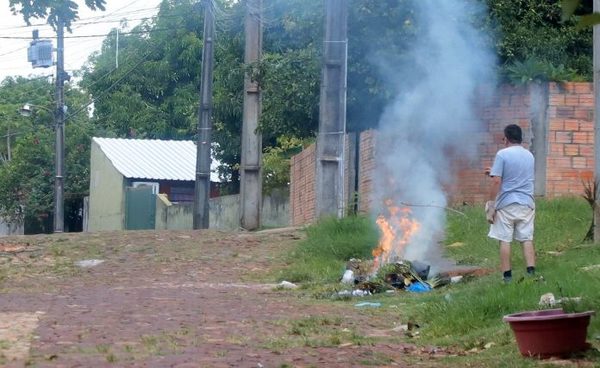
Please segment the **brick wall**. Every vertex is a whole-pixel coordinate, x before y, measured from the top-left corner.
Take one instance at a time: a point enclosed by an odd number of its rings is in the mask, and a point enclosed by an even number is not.
[[[524,145],[532,150],[543,165],[537,168],[542,174],[543,185],[539,194],[548,197],[582,194],[582,181],[593,178],[594,158],[594,143],[593,118],[594,98],[591,83],[572,83],[558,84],[552,83],[542,88],[532,87],[501,86],[493,103],[475,106],[482,124],[469,138],[479,141],[475,158],[453,157],[451,166],[454,176],[445,188],[451,204],[480,203],[486,200],[489,192],[489,178],[483,174],[483,169],[491,165],[495,154],[502,146],[502,131],[505,125],[515,122],[522,127],[524,135]],[[314,145],[292,159],[291,201],[292,221],[295,226],[314,220],[314,194],[315,158]],[[373,176],[376,165],[375,151],[377,132],[370,130],[361,133],[360,140],[358,176],[359,208],[360,212],[368,212],[373,188]],[[536,139],[534,133],[541,127],[544,131],[546,140]],[[536,90],[544,94],[543,98],[535,99]]]
[[[315,217],[315,186],[316,164],[316,146],[313,144],[298,154],[291,158],[290,185],[290,221],[293,226],[301,225],[311,222]]]
[[[491,103],[475,106],[481,121],[481,125],[471,138],[479,142],[476,156],[469,160],[459,157],[454,157],[452,161],[452,170],[455,174],[450,183],[446,188],[448,195],[448,202],[452,204],[468,204],[485,202],[489,196],[490,180],[484,173],[484,168],[492,166],[493,159],[496,153],[502,146],[503,129],[507,124],[514,123],[519,124],[523,130],[523,140],[527,148],[531,140],[529,94],[526,88],[506,85],[499,89],[497,97],[493,99]]]
[[[373,177],[376,164],[374,150],[376,132],[373,130],[369,130],[361,133],[360,137],[358,175],[359,173],[359,212],[366,213],[370,207],[371,199],[370,193],[373,189]]]
[[[582,180],[588,180],[593,178],[594,162],[594,125],[593,121],[594,99],[591,83],[567,83],[562,85],[551,84],[548,113],[549,119],[547,174],[546,184],[548,197],[554,197],[567,194],[578,195],[582,194]]]

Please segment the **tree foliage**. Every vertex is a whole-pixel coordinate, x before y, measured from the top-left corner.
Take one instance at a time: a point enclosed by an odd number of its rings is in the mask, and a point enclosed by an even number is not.
[[[67,101],[74,99],[81,108],[88,103],[86,93],[94,98],[94,114],[91,121],[82,113],[67,120],[67,162],[66,199],[77,198],[86,191],[89,172],[89,138],[95,131],[107,136],[167,139],[195,139],[198,114],[204,12],[203,3],[196,0],[164,0],[156,17],[144,21],[127,34],[120,34],[118,69],[116,57],[116,29],[108,34],[100,51],[92,56],[81,72],[80,90],[71,89]],[[213,149],[222,166],[222,177],[235,183],[238,178],[240,155],[244,73],[249,72],[259,82],[262,92],[262,112],[259,128],[263,138],[267,186],[287,182],[283,172],[294,144],[314,138],[318,127],[324,20],[322,0],[272,0],[264,4],[263,60],[255,65],[243,65],[245,1],[215,0],[216,32],[213,104]],[[581,15],[591,12],[591,0],[562,0],[574,5],[563,14],[560,0],[469,0],[489,8],[488,16],[472,19],[479,29],[489,35],[485,46],[494,48],[505,76],[514,81],[591,79],[592,30],[574,27]],[[348,6],[347,130],[355,131],[376,127],[382,110],[397,93],[398,85],[405,86],[418,80],[418,66],[408,53],[420,29],[415,16],[415,0],[350,0]],[[52,101],[51,85],[45,81],[7,80],[0,88],[0,130],[9,133],[20,127],[31,127],[31,133],[11,137],[14,161],[3,165],[0,181],[0,205],[5,216],[22,208],[32,214],[51,211],[49,197],[35,191],[41,187],[46,194],[52,191],[52,175],[46,176],[52,149],[52,115],[40,110],[34,121],[15,115],[16,107],[26,99],[38,105],[50,106]],[[38,1],[10,0],[11,9],[22,14],[25,19],[44,17],[55,27],[59,14],[69,26],[77,17],[77,5],[74,1],[50,0]],[[85,0],[89,8],[104,10],[105,0]],[[3,139],[0,143],[1,157],[7,157],[7,145]],[[42,88],[30,88],[34,83],[49,84]]]
[[[8,78],[0,86],[0,116],[4,117],[3,129],[9,135],[5,145],[6,154],[0,169],[0,216],[16,222],[22,222],[28,218],[34,223],[34,231],[46,230],[43,225],[52,215],[53,200],[54,170],[53,138],[54,132],[52,83],[38,79]],[[70,225],[72,230],[80,229],[83,197],[87,194],[89,177],[89,154],[91,133],[94,128],[85,114],[89,98],[79,90],[66,85],[66,105],[72,113],[66,117],[65,164],[65,199],[64,206],[67,229]],[[69,32],[72,22],[79,18],[79,5],[73,0],[9,0],[9,7],[14,14],[20,13],[27,24],[31,24],[31,19],[43,18],[56,30],[61,21]],[[18,108],[25,102],[32,103],[36,113],[31,121],[26,120],[17,115]],[[105,10],[105,0],[85,0],[85,5],[93,10]],[[14,140],[10,133],[18,126]],[[10,145],[12,159],[8,161],[8,151]]]
[[[217,35],[215,57],[213,103],[214,138],[217,157],[223,164],[222,171],[223,177],[236,179],[239,154],[243,99],[243,75],[250,70],[259,81],[263,94],[263,109],[259,127],[266,149],[277,146],[277,137],[284,136],[303,138],[314,136],[318,127],[320,81],[323,37],[323,5],[321,0],[274,0],[265,5],[263,59],[259,65],[245,66],[243,62],[243,29],[246,2],[217,1]],[[167,139],[176,138],[194,139],[195,135],[201,62],[203,10],[189,0],[163,1],[156,20],[146,22],[135,30],[149,33],[128,35],[121,38],[120,47],[122,57],[120,70],[114,70],[114,34],[108,36],[101,52],[91,59],[84,75],[84,82],[93,96],[102,95],[96,104],[98,124],[117,135]],[[396,93],[400,76],[394,71],[398,65],[412,65],[407,51],[415,40],[415,2],[410,0],[350,0],[349,5],[347,126],[349,131],[358,131],[375,126],[384,107]],[[527,59],[535,59],[533,65],[544,64],[544,71],[559,78],[574,76],[591,77],[591,33],[572,28],[572,22],[562,23],[559,0],[472,0],[489,6],[489,17],[475,20],[482,32],[489,32],[488,46],[495,47],[504,69],[518,73]]]
[[[7,134],[11,133],[11,161],[4,160],[0,168],[0,216],[16,222],[23,222],[27,217],[34,222],[42,223],[53,213],[54,159],[54,141],[55,137],[53,111],[53,84],[45,79],[8,78],[0,84],[0,132]],[[66,123],[65,158],[65,214],[71,227],[80,221],[83,197],[87,194],[89,186],[89,153],[93,128],[85,113],[67,115]],[[68,111],[85,111],[84,107],[88,104],[87,97],[79,90],[67,86],[66,95]],[[25,102],[32,106],[33,116],[24,118],[18,112]],[[8,157],[7,150],[9,146],[4,139],[1,146],[2,157]]]
[[[29,0],[9,0],[10,9],[14,14],[21,13],[25,21],[29,26],[31,18],[44,18],[55,30],[60,19],[70,32],[70,27],[72,22],[78,19],[79,11],[79,6],[75,1],[69,0],[39,0],[35,1]],[[85,5],[94,10],[105,10],[105,6],[106,0],[85,0]]]
[[[588,28],[579,28],[574,26],[577,21],[577,15],[563,19],[561,5],[559,0],[486,0],[491,12],[485,29],[498,35],[495,44],[502,65],[508,67],[515,63],[522,62],[528,59],[534,60],[551,68],[563,68],[571,71],[580,78],[590,80],[592,76],[592,31]],[[575,14],[586,13],[591,10],[591,0],[586,0],[577,6]]]

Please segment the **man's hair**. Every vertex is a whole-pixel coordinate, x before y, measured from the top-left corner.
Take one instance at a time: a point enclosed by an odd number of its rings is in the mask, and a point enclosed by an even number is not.
[[[522,131],[520,127],[518,125],[514,124],[509,124],[511,125],[507,125],[504,129],[504,134],[507,140],[511,143],[515,143],[519,144],[522,143]]]

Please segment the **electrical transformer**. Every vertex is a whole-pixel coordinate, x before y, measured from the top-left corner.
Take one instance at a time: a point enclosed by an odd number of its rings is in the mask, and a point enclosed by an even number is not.
[[[30,45],[28,48],[28,61],[31,62],[33,68],[45,68],[50,67],[54,64],[53,47],[51,40],[37,39],[37,31],[33,31],[33,39],[30,43]]]

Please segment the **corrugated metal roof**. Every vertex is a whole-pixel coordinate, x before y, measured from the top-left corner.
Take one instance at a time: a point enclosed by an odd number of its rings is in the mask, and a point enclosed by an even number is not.
[[[196,146],[193,141],[153,140],[106,138],[93,137],[93,141],[97,143],[116,169],[125,177],[139,179],[168,180],[195,181],[196,154]]]

